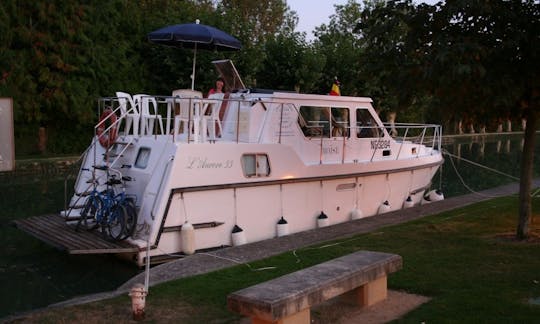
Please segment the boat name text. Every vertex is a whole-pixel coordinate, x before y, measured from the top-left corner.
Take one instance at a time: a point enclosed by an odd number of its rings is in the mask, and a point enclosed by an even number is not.
[[[186,168],[189,169],[223,169],[232,168],[233,164],[233,160],[215,161],[209,161],[207,157],[190,157],[189,156],[188,161]]]
[[[322,151],[323,151],[324,154],[338,154],[339,152],[338,148],[334,146],[329,146],[331,147],[323,147]]]
[[[386,149],[390,148],[390,140],[372,140],[371,143],[371,149]]]

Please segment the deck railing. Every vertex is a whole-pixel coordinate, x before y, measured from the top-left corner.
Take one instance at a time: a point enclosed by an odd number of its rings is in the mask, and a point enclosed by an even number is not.
[[[429,148],[433,151],[441,152],[442,140],[442,126],[433,124],[425,124],[403,123],[397,123],[393,124],[384,124],[389,134],[398,142],[403,144],[408,142]],[[401,147],[397,157],[398,159],[401,152]]]
[[[165,126],[162,132],[159,127],[153,127],[152,133],[148,132],[146,127],[142,127],[142,118],[137,118],[141,124],[138,134],[134,132],[134,127],[127,131],[125,120],[131,113],[141,113],[141,107],[130,108],[122,114],[118,98],[101,98],[99,106],[99,113],[110,106],[118,118],[114,125],[120,135],[147,136],[168,135],[176,142],[192,143],[223,140],[241,142],[259,142],[261,138],[261,130],[251,138],[246,137],[242,118],[240,109],[248,109],[256,104],[260,104],[263,110],[267,110],[271,103],[258,99],[242,100],[242,98],[227,98],[216,100],[195,97],[149,96],[156,100],[157,106],[153,113],[152,122],[164,121]],[[370,126],[348,126],[349,122],[344,121],[304,120],[298,111],[298,107],[291,105],[296,111],[299,118],[299,127],[304,130],[304,137],[314,140],[320,140],[322,148],[322,138],[343,138],[344,140],[352,138],[366,138],[381,139],[384,133],[383,127],[399,143],[414,143],[440,152],[442,141],[442,126],[430,124],[399,123]],[[221,105],[219,120],[221,128],[208,123],[216,123],[219,121],[210,119],[209,111],[204,112],[212,102]],[[189,114],[182,118],[178,118],[182,104],[190,106]],[[279,135],[276,140],[279,144],[282,139],[282,125],[285,117],[283,113],[279,115],[280,123]],[[219,138],[211,138],[208,130],[210,126],[214,127],[219,134]],[[287,104],[279,104],[282,111]],[[182,129],[187,129],[188,133],[182,133]],[[400,158],[401,148],[396,157]],[[182,123],[186,123],[188,127],[184,127]],[[106,131],[114,126],[110,125]],[[99,123],[105,123],[104,119]]]

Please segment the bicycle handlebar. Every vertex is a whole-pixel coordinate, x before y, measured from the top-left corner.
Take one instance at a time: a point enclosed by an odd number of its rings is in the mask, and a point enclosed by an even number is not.
[[[108,171],[112,172],[113,173],[105,183],[106,185],[111,186],[122,184],[123,181],[134,181],[133,177],[127,176],[123,176],[121,172],[121,171],[118,170],[111,167],[107,165],[94,165],[93,168],[97,170]],[[126,166],[124,165],[123,164],[122,168]]]
[[[110,186],[120,184],[123,182],[121,180],[117,179],[114,177],[110,179],[106,182],[106,185],[112,185]]]

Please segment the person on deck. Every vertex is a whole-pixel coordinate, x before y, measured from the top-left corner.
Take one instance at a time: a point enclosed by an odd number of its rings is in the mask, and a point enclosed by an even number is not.
[[[208,95],[209,97],[211,94],[218,93],[225,93],[224,79],[220,77],[216,79],[215,87],[209,90]]]
[[[208,91],[207,98],[214,94],[222,94],[224,95],[220,98],[223,99],[228,99],[230,94],[226,92],[224,79],[222,77],[218,77],[216,80],[214,89],[213,87]],[[220,105],[219,116],[219,120],[222,121],[224,117],[225,112],[227,105],[227,100],[222,100]],[[216,127],[217,131],[216,135],[218,136],[216,137],[221,137],[220,127],[219,129],[217,126],[217,122],[216,120],[216,125],[213,127]],[[211,114],[211,112],[207,110],[206,115]]]

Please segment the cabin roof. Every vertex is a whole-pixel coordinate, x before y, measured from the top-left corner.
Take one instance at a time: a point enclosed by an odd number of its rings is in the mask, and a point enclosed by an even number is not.
[[[367,97],[338,96],[325,95],[317,94],[305,94],[292,92],[274,91],[267,91],[260,92],[251,92],[250,95],[253,96],[285,100],[289,101],[290,100],[305,100],[327,102],[338,102],[342,103],[346,102],[367,103],[371,104],[373,102],[371,98]]]

